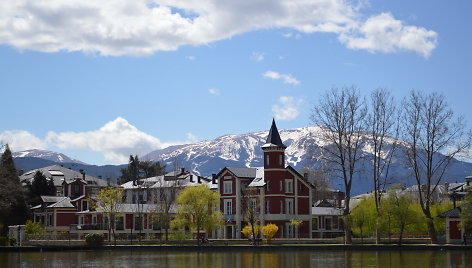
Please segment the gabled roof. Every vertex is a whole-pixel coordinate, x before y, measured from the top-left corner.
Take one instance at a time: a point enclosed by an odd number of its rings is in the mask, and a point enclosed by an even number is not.
[[[226,169],[227,169],[237,177],[242,178],[255,178],[256,176],[256,168],[248,168],[230,167],[226,167]]]
[[[63,199],[58,202],[55,203],[51,205],[47,206],[47,208],[75,208],[75,206],[71,203],[71,199],[68,197],[63,197]]]
[[[31,182],[33,179],[35,174],[38,170],[42,172],[44,176],[48,178],[52,178],[55,186],[58,187],[62,186],[62,185],[65,180],[69,183],[77,179],[83,179],[83,175],[78,171],[67,168],[62,166],[57,165],[53,165],[42,168],[31,170],[20,176],[20,181],[24,183],[27,181]],[[99,187],[104,187],[108,186],[108,182],[104,180],[96,177],[85,174],[85,182],[89,185],[95,185]],[[112,182],[112,186],[114,185]]]
[[[264,147],[275,146],[284,147],[286,148],[281,139],[277,128],[275,122],[275,120],[273,119],[271,128],[269,132],[269,134],[266,141],[266,144],[261,147]]]
[[[452,217],[460,217],[461,212],[461,208],[459,207],[457,207],[442,213],[437,216],[437,217],[441,218]]]

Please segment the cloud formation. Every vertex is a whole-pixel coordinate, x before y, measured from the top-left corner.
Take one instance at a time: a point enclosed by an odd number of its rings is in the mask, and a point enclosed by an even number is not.
[[[283,74],[273,71],[268,71],[264,73],[263,72],[263,77],[275,80],[282,80],[284,83],[294,85],[299,85],[300,83],[300,81],[299,81],[290,74]]]
[[[116,162],[125,163],[131,154],[141,155],[157,149],[163,148],[163,143],[157,138],[138,130],[135,126],[131,125],[126,119],[119,117],[114,120],[107,123],[97,130],[82,132],[65,132],[57,133],[53,131],[49,132],[46,139],[49,144],[52,144],[62,149],[79,149],[96,151],[103,153],[105,159]]]
[[[364,23],[363,23],[349,32],[345,32],[340,35],[340,41],[346,44],[348,48],[355,49],[361,49],[373,52],[378,51],[388,53],[396,52],[402,50],[408,50],[416,52],[427,59],[437,44],[437,33],[433,31],[413,26],[405,26],[402,21],[395,19],[390,13],[383,13],[370,18]]]
[[[8,143],[11,150],[14,151],[20,151],[30,149],[46,149],[47,147],[46,143],[32,134],[27,131],[21,130],[14,130],[12,131],[5,131],[0,134],[0,145]]]
[[[230,38],[242,33],[263,29],[284,28],[300,33],[327,32],[337,34],[341,42],[351,49],[365,49],[369,51],[392,52],[400,50],[410,50],[427,57],[436,46],[438,34],[424,28],[406,25],[388,13],[368,17],[350,2],[343,0],[256,0],[227,1],[209,0],[102,0],[98,1],[92,0],[16,0],[14,1],[0,1],[0,44],[7,44],[21,50],[25,49],[46,52],[69,51],[79,51],[104,55],[148,55],[160,51],[175,50],[184,45],[205,45],[209,43]]]
[[[208,91],[209,93],[216,96],[220,95],[220,92],[218,88],[210,88]]]
[[[280,120],[292,120],[299,116],[299,112],[298,107],[302,100],[289,96],[282,96],[278,99],[280,104],[276,104],[272,106],[272,111],[274,112],[275,118],[275,119]]]
[[[257,52],[253,52],[251,56],[251,59],[257,62],[261,62],[265,59],[264,54],[265,53]]]

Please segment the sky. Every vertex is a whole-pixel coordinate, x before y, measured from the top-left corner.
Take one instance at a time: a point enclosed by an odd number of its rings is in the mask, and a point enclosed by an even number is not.
[[[378,87],[389,89],[399,101],[412,89],[443,94],[456,114],[465,116],[469,127],[472,121],[469,102],[472,98],[472,29],[472,0],[369,1],[317,0],[242,0],[238,1],[196,0],[18,0],[0,2],[0,97],[2,108],[0,119],[0,141],[9,144],[13,152],[35,148],[60,152],[90,164],[125,164],[130,154],[140,155],[172,145],[214,139],[225,134],[240,134],[269,129],[273,116],[280,130],[310,126],[309,115],[323,93],[334,87],[356,86],[364,96]]]

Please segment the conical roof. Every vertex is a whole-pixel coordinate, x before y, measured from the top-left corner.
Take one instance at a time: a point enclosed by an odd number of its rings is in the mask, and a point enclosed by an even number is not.
[[[275,122],[275,120],[273,119],[271,128],[269,132],[269,134],[266,141],[266,145],[273,145],[282,147],[286,147],[283,143],[281,139],[277,128]]]

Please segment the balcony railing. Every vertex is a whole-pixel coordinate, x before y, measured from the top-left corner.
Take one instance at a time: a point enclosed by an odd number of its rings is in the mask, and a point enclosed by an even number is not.
[[[224,214],[223,216],[225,221],[234,221],[234,217],[235,219],[234,215]]]

